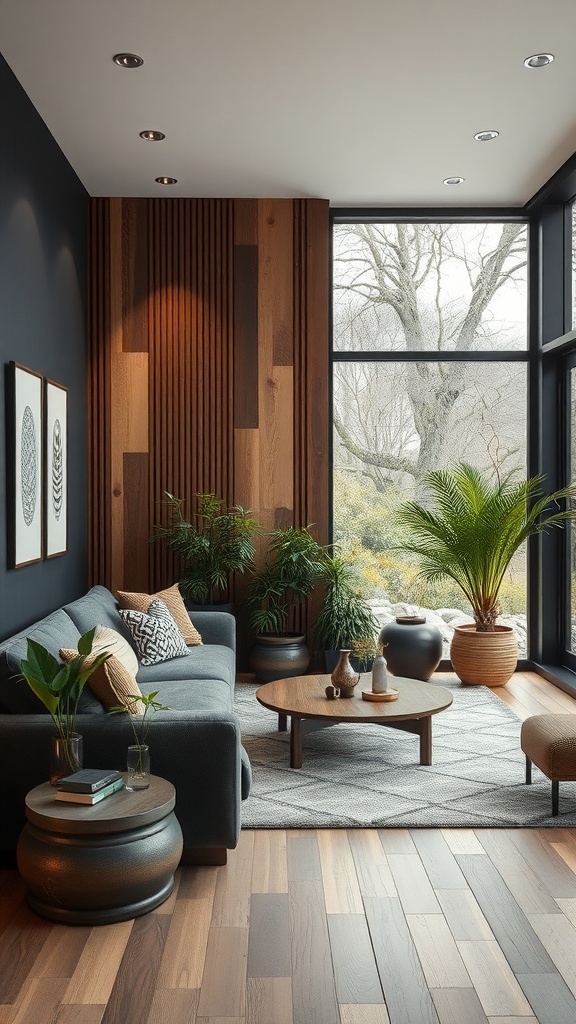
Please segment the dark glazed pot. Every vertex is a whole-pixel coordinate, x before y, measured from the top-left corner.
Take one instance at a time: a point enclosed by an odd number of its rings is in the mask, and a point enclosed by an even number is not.
[[[442,635],[436,626],[427,623],[425,617],[417,616],[397,616],[395,621],[387,623],[382,629],[378,638],[384,649],[383,653],[389,669],[394,675],[428,681],[440,662],[442,655]]]
[[[254,645],[249,655],[248,661],[250,670],[256,673],[256,682],[264,683],[305,673],[309,665],[310,655],[303,635],[294,633],[288,633],[283,635],[269,634],[257,634]]]

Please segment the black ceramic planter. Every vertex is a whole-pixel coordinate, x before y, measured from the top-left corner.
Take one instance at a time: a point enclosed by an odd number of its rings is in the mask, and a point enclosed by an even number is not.
[[[257,634],[253,648],[250,652],[248,661],[250,670],[255,672],[257,682],[265,683],[283,678],[287,678],[305,673],[309,665],[310,657],[304,636],[300,634],[289,633],[284,635],[266,634]]]
[[[387,623],[382,629],[379,635],[379,641],[383,646],[383,652],[388,668],[394,675],[427,681],[438,666],[442,656],[442,635],[436,626],[427,623],[425,617],[415,616],[398,616],[395,621]]]

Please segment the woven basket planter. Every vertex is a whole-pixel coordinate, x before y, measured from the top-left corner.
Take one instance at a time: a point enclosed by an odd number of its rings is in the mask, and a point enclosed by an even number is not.
[[[516,634],[510,626],[495,626],[495,632],[478,632],[474,624],[455,627],[450,652],[453,669],[463,683],[484,685],[492,687],[502,686],[509,680],[516,668],[518,652]]]

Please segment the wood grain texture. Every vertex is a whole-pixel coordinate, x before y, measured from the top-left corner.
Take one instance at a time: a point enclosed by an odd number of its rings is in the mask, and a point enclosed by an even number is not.
[[[288,893],[286,842],[286,830],[260,830],[255,833],[252,879],[252,893]]]
[[[162,957],[158,978],[158,987],[173,989],[180,988],[197,989],[201,987],[207,945],[212,915],[213,899],[178,899],[174,910]]]
[[[440,830],[414,829],[411,833],[414,843],[432,886],[453,889],[467,889],[467,884],[454,856]]]
[[[383,994],[373,956],[369,932],[364,914],[344,914],[328,914],[328,927],[338,1002],[345,1004],[359,1003],[374,1004],[383,1003]]]
[[[438,1019],[407,924],[398,898],[365,898],[365,909],[373,948],[391,1024],[398,1022],[405,1024],[438,1024]]]
[[[576,1000],[562,977],[558,974],[532,974],[530,975],[517,975],[518,981],[524,992],[536,1016],[538,1024],[572,1024],[576,1019]]]
[[[376,829],[354,829],[348,831],[349,840],[352,851],[360,891],[362,896],[396,896],[397,892],[393,877],[381,843],[379,834]]]
[[[364,1004],[339,1004],[340,1018],[340,1024],[390,1024],[390,1019],[385,1005],[379,1004],[370,1005]]]
[[[199,990],[181,989],[156,989],[153,996],[148,1016],[142,1018],[142,1024],[195,1024],[197,1018],[196,1014],[199,996]]]
[[[101,926],[92,930],[62,1000],[65,1003],[92,1004],[106,1004],[110,997],[133,926],[133,920],[117,924]]]
[[[289,977],[284,978],[278,977],[252,978],[247,978],[246,1008],[245,1024],[293,1024],[291,980]]]
[[[549,957],[530,924],[530,920],[521,910],[496,869],[489,859],[465,855],[459,857],[459,863],[489,925],[513,970],[517,973],[536,973],[549,971],[554,969]]]
[[[246,928],[249,922],[254,840],[254,833],[246,831],[240,834],[238,849],[239,855],[230,859],[226,867],[218,870],[212,915],[212,924],[216,926]]]
[[[24,905],[19,905],[13,917],[7,923],[0,941],[0,1004],[14,1002],[22,986],[28,977],[38,956],[51,933],[52,924],[37,917]]]
[[[464,891],[460,890],[436,889],[435,893],[447,922],[455,939],[493,939],[494,936],[480,908],[476,899],[470,890]]]
[[[473,987],[452,934],[445,919],[442,914],[416,914],[405,915],[425,976],[429,988],[459,988]]]
[[[471,988],[453,989],[433,989],[432,995],[440,1024],[487,1024],[487,1019],[476,991]],[[526,1018],[517,1019],[516,1024],[525,1022]]]
[[[502,951],[496,941],[458,941],[458,947],[486,1015],[501,1016],[532,1016],[532,1011]]]
[[[210,964],[210,970],[203,977],[197,1013],[199,1017],[243,1017],[245,1008],[248,928],[212,927],[209,933],[206,957]]]
[[[362,898],[356,878],[352,853],[347,835],[345,830],[321,830],[318,836],[318,840],[326,909],[328,914],[361,914],[363,910]]]
[[[229,505],[236,502],[253,509],[266,526],[314,523],[318,541],[328,542],[329,402],[328,327],[329,299],[329,204],[319,200],[276,200],[178,199],[174,200],[95,199],[90,202],[89,325],[90,512],[90,581],[118,588],[127,587],[124,575],[129,565],[130,520],[125,505],[124,457],[149,452],[147,494],[140,494],[146,505],[146,536],[152,534],[165,490],[184,499],[191,514],[195,492],[214,491]],[[173,583],[181,570],[165,545],[157,544],[140,552],[141,573],[148,572],[147,593]],[[300,611],[296,628],[308,625]],[[310,622],[318,609],[310,607]]]
[[[135,920],[102,1020],[102,1024],[116,1024],[130,1019],[145,1020],[153,999],[158,972],[170,923],[169,918],[165,915],[147,914]]]
[[[405,914],[435,914],[440,912],[440,907],[423,865],[419,858],[416,854],[388,854],[388,861],[403,909]]]
[[[335,986],[322,885],[320,881],[289,881],[290,911],[290,926],[292,959],[293,1024],[308,1024],[313,1021],[317,1024],[334,1024],[338,1016]]]
[[[289,901],[287,893],[272,894],[252,894],[250,909],[250,930],[248,954],[247,976],[253,978],[282,978],[289,977],[291,968],[289,919]]]

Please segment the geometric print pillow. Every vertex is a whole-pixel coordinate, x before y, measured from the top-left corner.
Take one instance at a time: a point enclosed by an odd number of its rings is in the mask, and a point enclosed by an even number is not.
[[[173,658],[188,655],[189,651],[175,621],[165,603],[156,597],[151,603],[146,612],[131,610],[119,610],[119,614],[128,627],[135,643],[140,661],[144,665],[152,665],[169,660]]]

